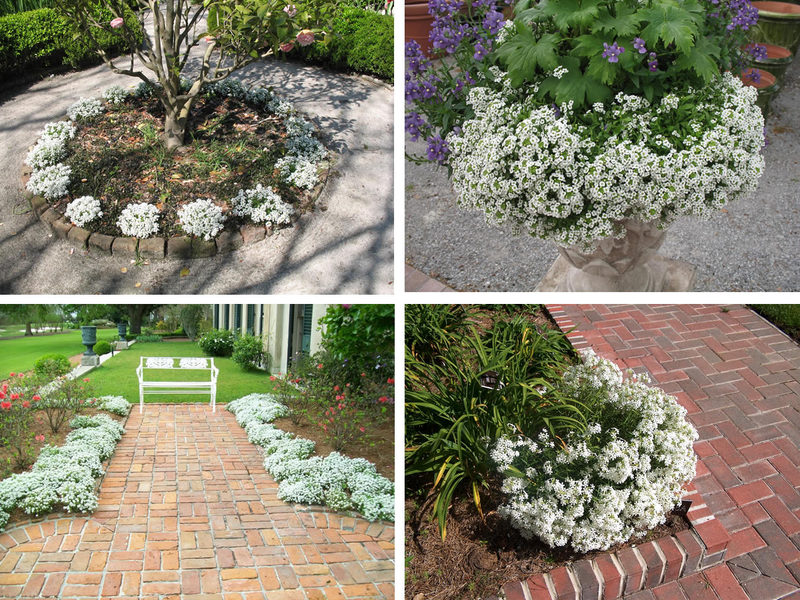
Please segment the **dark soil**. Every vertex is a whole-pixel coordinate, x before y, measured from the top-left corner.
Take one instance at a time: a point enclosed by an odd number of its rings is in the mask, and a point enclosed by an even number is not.
[[[237,230],[245,221],[228,213],[226,203],[242,189],[253,188],[259,183],[266,187],[273,187],[283,200],[292,204],[298,215],[311,210],[321,187],[308,191],[283,183],[274,167],[276,161],[284,155],[285,128],[281,117],[263,112],[235,99],[199,96],[191,112],[184,147],[173,152],[167,151],[162,142],[164,111],[158,100],[132,97],[122,104],[106,106],[105,112],[79,127],[78,133],[68,146],[69,158],[64,162],[71,167],[73,175],[69,196],[50,203],[63,213],[69,202],[78,197],[90,195],[101,200],[103,215],[86,226],[93,231],[110,235],[122,235],[115,223],[123,209],[130,203],[148,202],[156,205],[161,213],[159,236],[183,235],[178,223],[177,211],[183,204],[198,199],[210,199],[226,212],[225,229]]]
[[[431,486],[421,488],[419,482],[406,481],[408,489],[417,490],[416,494],[406,500],[406,599],[413,600],[477,599],[495,597],[506,582],[524,579],[536,573],[548,572],[567,563],[583,558],[590,558],[603,552],[580,554],[566,548],[553,549],[539,541],[525,539],[506,521],[497,514],[496,509],[504,500],[498,479],[481,499],[484,515],[482,519],[465,489],[451,507],[445,542],[440,537],[437,523],[432,514],[433,499],[428,495]],[[688,523],[682,514],[675,512],[667,515],[667,522],[651,531],[646,536],[610,548],[609,552],[669,535],[688,528]]]
[[[380,474],[394,481],[394,424],[392,418],[375,420],[370,426],[366,434],[361,438],[345,446],[340,453],[352,458],[364,458],[373,463]],[[335,449],[327,439],[324,432],[318,425],[304,421],[298,425],[294,425],[289,418],[279,418],[272,423],[279,429],[293,433],[297,436],[312,440],[316,443],[315,454],[321,456],[326,456]]]

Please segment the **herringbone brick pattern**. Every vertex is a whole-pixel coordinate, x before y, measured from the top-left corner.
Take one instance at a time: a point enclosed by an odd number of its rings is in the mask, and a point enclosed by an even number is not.
[[[577,348],[590,347],[601,355],[638,372],[647,372],[658,385],[678,398],[701,436],[695,447],[700,459],[694,484],[712,513],[730,534],[725,563],[693,577],[698,581],[683,580],[640,593],[634,598],[707,598],[769,600],[800,597],[800,378],[800,346],[749,309],[739,306],[664,305],[660,306],[553,305],[547,307]]]
[[[206,405],[146,405],[143,416],[134,409],[102,483],[98,510],[89,518],[57,518],[14,528],[0,536],[0,598],[137,598],[313,600],[394,597],[394,526],[288,504],[276,498],[277,485],[264,470],[258,448],[248,442],[245,433],[228,411],[211,412]]]

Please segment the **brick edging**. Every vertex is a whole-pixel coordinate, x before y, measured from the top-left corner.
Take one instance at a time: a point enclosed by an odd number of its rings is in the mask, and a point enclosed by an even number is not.
[[[74,225],[66,219],[62,213],[52,208],[45,198],[25,191],[25,195],[38,218],[49,227],[53,234],[62,239],[70,241],[90,252],[94,250],[103,254],[133,258],[158,259],[184,259],[207,258],[237,250],[245,246],[253,245],[273,235],[274,231],[272,227],[249,223],[244,225],[237,231],[224,230],[215,238],[209,241],[191,236],[157,237],[141,239],[97,233]],[[312,195],[318,199],[329,177],[332,165],[329,165]],[[31,173],[31,167],[24,165],[22,171],[22,185],[24,190]],[[292,227],[296,225],[301,219],[306,218],[312,213],[292,216]]]
[[[707,506],[693,484],[689,482],[684,500],[692,501],[687,516],[691,527],[676,534],[641,544],[635,544],[619,551],[602,554],[592,559],[583,559],[545,573],[536,574],[522,581],[507,582],[501,589],[507,600],[595,599],[611,600],[646,589],[650,589],[723,563],[731,539],[730,535]],[[576,350],[590,348],[589,344],[560,305],[545,305],[545,308]]]

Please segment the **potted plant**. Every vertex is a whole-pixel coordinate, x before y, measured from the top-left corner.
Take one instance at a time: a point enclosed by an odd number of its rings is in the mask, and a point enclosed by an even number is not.
[[[654,260],[667,226],[681,216],[707,217],[727,203],[754,191],[763,170],[763,118],[756,104],[756,91],[738,80],[749,30],[759,16],[748,0],[620,0],[542,0],[537,3],[525,0],[516,5],[515,20],[506,22],[485,8],[476,16],[451,9],[437,27],[451,43],[440,51],[453,59],[437,62],[429,61],[412,42],[406,45],[407,134],[427,142],[426,156],[409,158],[446,165],[460,206],[485,211],[488,222],[556,242],[568,267],[553,289],[577,291],[651,291],[689,287],[689,280],[675,285],[662,261]]]

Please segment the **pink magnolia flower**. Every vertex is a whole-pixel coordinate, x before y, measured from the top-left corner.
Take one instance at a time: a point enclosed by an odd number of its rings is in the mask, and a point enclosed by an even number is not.
[[[294,47],[294,42],[289,42],[281,43],[279,47],[281,51],[287,53],[291,51]]]
[[[122,26],[124,22],[124,18],[119,17],[112,19],[110,22],[110,26],[113,28],[118,28]]]
[[[291,18],[295,16],[297,14],[297,10],[295,5],[291,4],[284,7],[283,11]]]
[[[296,37],[297,42],[302,46],[307,46],[313,43],[315,38],[313,31],[308,29],[304,29],[299,32]]]

